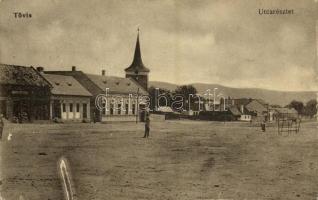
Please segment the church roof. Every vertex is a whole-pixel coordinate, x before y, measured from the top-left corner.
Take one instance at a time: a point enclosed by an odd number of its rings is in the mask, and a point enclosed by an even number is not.
[[[112,76],[107,76],[91,74],[86,74],[87,77],[96,85],[101,89],[104,91],[108,88],[109,88],[109,93],[112,94],[133,94],[137,93],[139,88],[139,94],[144,95],[148,95],[148,92],[144,89],[137,83],[133,80],[129,78],[125,78]]]
[[[124,70],[127,72],[149,72],[150,70],[146,67],[144,65],[142,61],[141,54],[139,38],[139,32],[138,30],[137,40],[135,50],[133,61],[131,65],[127,68]]]

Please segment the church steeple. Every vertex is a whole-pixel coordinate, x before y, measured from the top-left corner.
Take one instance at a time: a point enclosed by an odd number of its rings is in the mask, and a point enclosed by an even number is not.
[[[139,35],[139,27],[138,29],[137,38],[134,55],[133,60],[131,64],[128,68],[125,69],[126,74],[126,78],[131,78],[138,82],[143,88],[147,90],[148,86],[148,73],[151,71],[146,67],[145,67],[142,61],[140,46]]]
[[[144,66],[143,62],[142,61],[140,46],[139,37],[139,29],[138,27],[137,39],[135,48],[134,57],[132,63],[129,67],[124,70],[127,72],[149,72],[150,70]]]

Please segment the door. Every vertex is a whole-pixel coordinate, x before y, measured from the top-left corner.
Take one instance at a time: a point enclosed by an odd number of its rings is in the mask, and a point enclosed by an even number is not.
[[[61,102],[60,104],[59,100],[54,100],[53,103],[53,118],[56,118],[61,119]]]
[[[28,100],[14,100],[13,103],[13,121],[21,123],[22,122],[29,121],[30,117],[30,112],[29,110],[30,104]]]

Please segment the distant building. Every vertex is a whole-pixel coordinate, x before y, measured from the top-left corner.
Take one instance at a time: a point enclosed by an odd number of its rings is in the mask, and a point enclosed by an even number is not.
[[[295,119],[299,117],[297,110],[296,110],[293,108],[272,108],[270,109],[272,113],[272,121],[277,120],[277,118],[295,118]]]
[[[160,106],[159,108],[158,106],[157,112],[158,112],[161,113],[159,112],[164,113],[173,113],[174,112],[172,108],[169,106]]]
[[[228,112],[232,115],[234,120],[240,120],[241,118],[242,113],[240,111],[236,106],[231,106],[230,108],[229,106]]]
[[[245,108],[247,112],[247,114],[251,115],[253,119],[251,120],[264,121],[268,121],[268,104],[266,104],[263,100],[257,99],[253,99],[252,101],[245,106]]]
[[[243,121],[259,121],[268,120],[268,104],[266,104],[263,100],[259,99],[245,98],[242,98],[238,99],[231,99],[229,106],[229,111],[235,115],[238,120]]]
[[[49,107],[50,105],[50,119],[56,119],[76,121],[90,120],[90,98],[93,95],[87,91],[82,85],[71,76],[58,75],[52,74],[46,74],[42,73],[43,76],[53,87],[51,91],[50,102]]]
[[[49,120],[49,103],[50,91],[52,86],[37,70],[32,67],[28,67],[13,65],[0,64],[0,113],[4,115],[7,119],[11,121],[20,122],[38,120]]]

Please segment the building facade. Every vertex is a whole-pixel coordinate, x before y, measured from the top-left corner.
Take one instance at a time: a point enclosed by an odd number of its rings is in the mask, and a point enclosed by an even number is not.
[[[106,76],[103,69],[101,75],[92,74],[88,74],[78,70],[73,66],[71,71],[48,71],[44,73],[51,74],[69,76],[73,77],[77,81],[92,95],[90,98],[90,116],[91,120],[99,122],[110,121],[134,121],[142,115],[140,112],[145,104],[142,98],[143,96],[147,96],[148,92],[136,82],[132,79],[128,78],[117,77],[111,76]]]
[[[50,107],[50,119],[54,120],[71,121],[90,121],[90,99],[92,96],[82,85],[71,76],[67,76],[50,74],[44,74],[42,71],[42,75],[53,87],[51,91],[49,109]]]
[[[235,116],[238,120],[243,121],[268,121],[269,119],[269,106],[264,101],[260,99],[245,98],[242,98],[238,99],[231,99],[229,102],[229,108],[231,112],[231,113],[235,113]]]
[[[32,67],[29,67],[13,65],[0,64],[0,112],[7,119],[14,122],[28,122],[36,120],[49,120],[50,116],[49,115],[49,103],[50,91],[52,86],[37,70]]]

